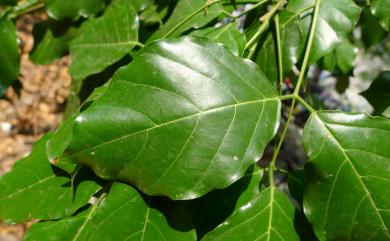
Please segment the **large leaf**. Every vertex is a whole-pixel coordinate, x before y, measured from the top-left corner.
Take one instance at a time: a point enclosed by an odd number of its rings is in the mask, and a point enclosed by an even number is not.
[[[95,16],[98,13],[103,10],[105,4],[105,0],[87,0],[83,1],[77,0],[44,0],[49,16],[57,20],[66,18],[76,20],[81,16],[87,18]]]
[[[379,115],[383,115],[390,118],[389,110],[390,106],[390,72],[388,71],[382,73],[375,79],[371,85],[368,90],[364,91],[362,94],[370,103],[374,108],[375,109],[375,113]]]
[[[309,60],[309,64],[314,63],[322,57],[333,50],[348,37],[359,19],[360,9],[352,0],[327,0],[320,2],[319,15],[317,22],[311,54]],[[291,0],[284,11],[280,14],[280,25],[283,66],[285,71],[290,71],[292,66],[302,59],[303,55],[304,47],[307,42],[308,33],[312,22],[312,14],[315,0]],[[257,61],[261,67],[266,73],[271,80],[276,80],[277,67],[274,38],[269,36],[260,51]]]
[[[20,222],[32,219],[56,219],[71,215],[80,207],[86,204],[90,198],[101,187],[93,181],[85,179],[88,175],[84,170],[77,174],[74,184],[77,186],[72,187],[71,178],[49,163],[45,150],[45,144],[49,136],[46,136],[35,144],[31,155],[17,162],[11,171],[0,177],[0,219],[9,222]]]
[[[0,97],[4,94],[8,86],[12,84],[18,77],[19,71],[19,56],[17,40],[16,31],[15,27],[11,20],[0,19]]]
[[[120,180],[134,184],[144,192],[151,195],[166,195],[174,199],[191,199],[202,195],[216,188],[224,188],[243,176],[248,167],[261,157],[265,146],[274,136],[278,126],[280,103],[276,92],[262,73],[254,63],[235,56],[223,46],[200,37],[187,37],[175,40],[155,42],[143,48],[131,64],[117,72],[106,92],[77,117],[73,130],[73,137],[63,161],[76,161],[90,166],[99,176],[109,179]]]
[[[254,164],[247,172],[245,176],[225,189],[216,190],[207,194],[200,198],[196,199],[191,202],[191,206],[192,214],[197,232],[198,240],[207,233],[215,228],[229,217],[233,212],[238,210],[239,208],[253,199],[260,193],[261,183],[263,176],[263,170]]]
[[[75,79],[83,79],[89,75],[101,72],[107,67],[116,62],[128,53],[136,46],[138,38],[138,26],[139,28],[138,16],[129,0],[114,0],[107,9],[103,16],[97,19],[92,19],[84,23],[80,30],[80,36],[71,42],[70,49],[72,60],[72,64],[70,68],[70,72]]]
[[[73,39],[77,33],[76,29],[70,25],[65,23],[52,21],[49,20],[48,22],[39,23],[35,25],[33,30],[34,38],[34,47],[30,54],[30,58],[34,63],[39,64],[48,64],[61,57],[69,51],[69,41]]]
[[[203,241],[214,240],[212,241],[237,240],[285,240],[294,241],[299,239],[294,229],[293,219],[294,217],[294,208],[285,194],[273,188],[268,188],[263,191],[254,199],[243,206],[238,210],[223,223],[214,230],[206,235],[202,240]]]
[[[390,31],[390,1],[386,0],[372,0],[371,3],[371,10],[372,14],[378,18],[380,23],[382,27],[388,31]]]
[[[71,240],[76,241],[94,241],[98,240],[105,241],[117,240],[174,241],[196,241],[195,232],[190,230],[177,230],[170,225],[163,213],[156,209],[151,207],[151,198],[145,197],[147,204],[141,195],[133,188],[125,184],[118,183],[114,183],[110,191],[101,201],[72,217],[66,218],[56,221],[41,222],[33,225],[25,237],[24,241],[67,241]]]
[[[199,30],[194,31],[190,34],[204,36],[212,40],[223,44],[230,48],[232,52],[239,56],[243,55],[246,43],[246,39],[244,34],[238,30],[235,23],[230,23],[221,27],[215,28],[217,27],[211,27]]]
[[[218,3],[211,6],[207,8],[207,14],[203,11],[201,11],[192,17],[187,18],[205,5],[206,1],[204,0],[180,0],[174,10],[172,14],[166,23],[156,32],[150,37],[149,41],[155,40],[164,37],[168,34],[172,37],[178,36],[185,31],[193,28],[197,29],[202,27],[221,14],[223,9],[222,4]],[[180,24],[183,22],[185,24]]]
[[[306,188],[304,196],[304,208],[306,215],[314,227],[316,233],[320,240],[390,240],[389,228],[390,224],[390,204],[389,200],[390,192],[390,150],[387,146],[390,142],[390,120],[380,117],[372,117],[362,114],[353,114],[321,112],[312,114],[304,130],[304,144],[310,159],[305,168],[306,172]]]
[[[332,52],[323,57],[324,68],[330,71],[339,71],[343,74],[348,74],[353,69],[355,65],[355,61],[357,54],[357,49],[355,45],[350,42],[350,41],[347,40],[343,42],[343,43],[336,47],[336,49]]]

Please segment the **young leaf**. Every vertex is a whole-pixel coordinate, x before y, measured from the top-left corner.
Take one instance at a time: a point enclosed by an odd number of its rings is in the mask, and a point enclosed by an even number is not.
[[[19,72],[19,54],[17,41],[16,30],[14,25],[11,20],[0,19],[0,98],[4,94],[9,86],[18,78]]]
[[[194,31],[190,34],[194,35],[203,36],[208,38],[212,40],[223,44],[227,46],[234,54],[238,56],[242,56],[244,52],[245,44],[246,46],[246,40],[245,35],[238,30],[235,23],[230,23],[221,27],[215,28],[217,27],[211,27],[199,30]]]
[[[372,14],[378,18],[380,23],[382,27],[388,31],[390,31],[390,1],[384,0],[372,0],[371,3],[371,10]]]
[[[188,37],[167,41],[158,41],[144,47],[132,62],[115,74],[108,89],[84,111],[77,117],[73,130],[73,139],[62,161],[74,161],[88,165],[100,176],[107,179],[121,180],[135,185],[148,195],[165,195],[173,199],[193,199],[217,188],[224,188],[242,177],[247,169],[260,158],[266,145],[275,135],[279,119],[280,102],[276,92],[262,73],[254,63],[235,56],[223,46],[200,37]]]
[[[375,109],[375,113],[379,115],[383,115],[390,118],[389,110],[390,106],[390,72],[386,71],[381,73],[378,78],[375,79],[368,90],[364,91],[361,95],[363,95],[370,103],[374,108]]]
[[[100,189],[99,185],[93,181],[89,180],[82,180],[75,182],[78,184],[74,189],[71,185],[71,178],[49,163],[45,150],[45,144],[50,136],[48,135],[37,142],[29,156],[17,162],[11,171],[0,177],[0,219],[10,223],[27,221],[33,219],[56,219],[71,215],[80,207],[86,204],[92,195]],[[77,174],[79,175],[88,174],[86,172]]]
[[[202,241],[214,240],[212,241],[225,240],[281,240],[298,241],[299,239],[294,229],[293,219],[294,217],[294,208],[285,194],[273,188],[270,187],[261,192],[256,198],[244,205],[231,216],[226,221],[204,237]]]
[[[104,9],[105,4],[105,0],[89,0],[85,1],[75,0],[44,0],[47,10],[49,16],[54,19],[58,20],[66,18],[73,20],[77,20],[80,16],[87,18],[94,16]]]
[[[304,142],[306,151],[310,158],[310,162],[306,166],[306,188],[304,196],[304,208],[306,216],[313,225],[319,240],[390,240],[389,226],[390,214],[390,203],[388,198],[390,194],[390,150],[387,146],[390,142],[390,120],[379,117],[372,117],[362,114],[349,114],[334,112],[313,113],[305,127],[304,134]]]
[[[26,241],[40,240],[41,241],[66,241],[70,240],[77,241],[92,241],[99,240],[103,241],[118,240],[129,240],[178,241],[196,241],[195,231],[189,230],[177,230],[170,225],[162,213],[158,210],[151,207],[151,199],[146,196],[146,204],[144,198],[133,188],[125,184],[118,183],[114,183],[107,195],[100,201],[74,216],[55,221],[40,222],[32,226],[24,239]]]
[[[223,9],[222,5],[219,3],[214,4],[208,7],[207,14],[203,11],[196,12],[204,6],[206,2],[205,0],[180,0],[174,10],[172,14],[168,20],[157,32],[152,35],[148,41],[150,41],[166,37],[173,37],[178,36],[185,31],[193,28],[197,29],[202,27],[221,14]],[[195,15],[186,21],[188,17],[195,13]]]
[[[138,39],[138,26],[139,28],[138,16],[129,0],[114,0],[106,10],[103,16],[97,19],[93,19],[89,20],[83,24],[80,30],[80,35],[70,43],[70,50],[72,58],[72,64],[70,67],[70,71],[74,79],[84,79],[89,75],[101,72],[107,67],[119,60],[129,52],[136,46]]]

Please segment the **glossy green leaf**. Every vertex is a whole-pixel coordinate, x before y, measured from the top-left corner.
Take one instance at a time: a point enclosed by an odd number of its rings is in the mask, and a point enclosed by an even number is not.
[[[0,219],[10,223],[27,221],[33,219],[56,219],[71,215],[80,207],[86,204],[92,195],[100,189],[99,185],[93,181],[85,179],[89,175],[84,170],[76,176],[74,189],[71,185],[71,180],[69,176],[50,164],[45,151],[45,145],[49,136],[46,136],[35,144],[31,155],[17,162],[11,171],[0,177]],[[77,177],[81,178],[79,181]]]
[[[76,241],[89,241],[134,240],[157,241],[187,241],[196,240],[195,232],[191,230],[178,230],[171,226],[164,214],[157,209],[151,207],[151,199],[140,195],[134,188],[125,184],[118,183],[114,183],[107,195],[100,201],[74,216],[56,221],[41,222],[33,225],[24,238],[25,241],[67,241],[71,240]]]
[[[361,37],[364,44],[366,48],[368,48],[372,46],[381,42],[385,36],[386,35],[386,31],[381,26],[375,16],[373,16],[369,8],[364,8],[360,19],[359,21],[359,25],[361,29]]]
[[[19,72],[19,53],[15,26],[11,20],[0,19],[0,97],[4,94],[10,84],[11,85],[18,78]]]
[[[323,61],[324,63],[324,68],[331,71],[339,71],[343,74],[348,74],[353,69],[355,65],[355,61],[357,54],[357,49],[355,45],[350,42],[350,41],[347,40],[343,42],[343,43],[336,47],[336,49],[332,52],[325,56]]]
[[[179,0],[172,14],[166,23],[156,32],[150,37],[149,42],[154,40],[167,37],[168,35],[171,37],[179,36],[183,32],[192,28],[198,29],[204,26],[212,20],[219,16],[222,12],[223,8],[220,3],[215,4],[207,8],[207,14],[205,14],[205,11],[201,11],[193,16],[186,21],[188,17],[204,6],[206,2],[205,0]]]
[[[258,196],[260,192],[263,175],[263,170],[255,165],[250,167],[245,176],[228,187],[224,189],[216,190],[207,194],[200,198],[193,200],[191,204],[192,215],[199,239],[207,233],[215,228],[229,217],[233,212],[238,210],[242,206]]]
[[[211,27],[199,30],[194,31],[190,34],[197,35],[206,37],[216,42],[222,43],[230,49],[235,55],[242,56],[244,52],[244,50],[246,43],[246,38],[244,34],[238,30],[235,23],[231,23],[217,28],[215,27]]]
[[[77,33],[77,29],[69,25],[69,24],[51,21],[45,22],[34,25],[33,33],[34,35],[34,47],[30,54],[30,58],[34,63],[39,64],[49,64],[58,59],[64,55],[69,51],[69,47],[68,43],[75,37]]]
[[[57,20],[66,18],[68,19],[77,20],[80,16],[87,18],[92,17],[102,11],[105,6],[105,0],[88,0],[84,1],[76,0],[44,0],[46,7],[48,13],[50,17]]]
[[[315,63],[322,57],[333,50],[348,37],[357,23],[360,13],[360,8],[355,4],[353,0],[325,0],[320,2],[319,16],[317,21],[317,25],[312,48],[309,60],[309,64]],[[315,0],[290,0],[285,10],[281,12],[280,17],[281,44],[282,48],[283,69],[287,72],[290,71],[291,67],[302,59],[305,45],[307,41],[309,31],[312,20],[312,16]],[[274,82],[277,79],[276,44],[271,32],[258,55],[256,62],[257,62],[270,80]]]
[[[99,18],[89,20],[83,24],[80,30],[80,36],[71,42],[70,46],[70,50],[72,58],[72,63],[70,67],[70,72],[75,79],[84,79],[89,75],[101,72],[107,67],[118,61],[133,49],[137,45],[138,37],[138,17],[130,2],[126,0],[114,0],[106,10],[103,16]]]
[[[224,188],[242,177],[247,169],[261,157],[265,147],[274,136],[278,126],[280,102],[276,92],[262,73],[254,63],[237,57],[223,46],[200,37],[188,37],[179,39],[155,42],[143,48],[131,64],[118,71],[113,78],[106,92],[77,117],[73,132],[73,139],[62,161],[74,161],[88,165],[100,176],[106,179],[113,179],[132,183],[149,195],[166,195],[173,199],[193,199],[217,188]]]
[[[378,18],[382,27],[388,31],[390,31],[390,1],[386,0],[371,0],[371,10],[372,14]]]
[[[226,221],[204,237],[201,241],[206,241],[211,240],[215,241],[236,240],[283,240],[294,241],[299,239],[294,229],[293,219],[294,217],[294,208],[285,194],[273,188],[267,188],[259,194],[256,198],[244,205],[231,216]]]
[[[374,108],[375,109],[375,113],[379,115],[384,115],[390,118],[390,115],[385,113],[388,113],[390,106],[390,71],[385,71],[387,72],[382,72],[373,82],[369,88],[369,89],[361,93],[369,102]]]
[[[304,134],[304,143],[306,151],[310,159],[305,168],[306,172],[306,188],[304,196],[304,212],[313,226],[317,235],[320,240],[353,240],[357,241],[378,240],[390,240],[389,228],[390,224],[390,204],[389,200],[390,192],[390,150],[387,146],[390,142],[390,120],[380,117],[372,117],[362,114],[349,114],[334,112],[313,113],[305,127]]]

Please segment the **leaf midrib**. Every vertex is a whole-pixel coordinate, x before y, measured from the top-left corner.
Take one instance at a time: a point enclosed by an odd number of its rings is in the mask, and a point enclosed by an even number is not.
[[[346,159],[344,160],[350,165],[358,180],[366,194],[369,199],[370,202],[375,211],[375,212],[379,219],[385,231],[387,236],[390,238],[390,234],[388,229],[384,222],[384,221],[380,213],[378,208],[365,184],[361,178],[361,176],[357,170],[356,169],[353,163],[348,155],[345,150],[337,139],[332,132],[326,125],[326,122],[322,120],[318,115],[319,114],[315,113],[316,117],[319,119],[322,124],[324,128],[329,134],[329,136],[336,142],[334,142],[338,147],[341,151]],[[332,189],[334,185],[334,183],[333,182]],[[329,203],[327,203],[328,207]],[[326,222],[326,220],[323,221]]]
[[[165,122],[148,128],[131,133],[124,135],[108,141],[103,142],[94,146],[87,148],[64,157],[64,159],[69,159],[78,155],[79,154],[110,143],[118,141],[123,139],[143,132],[148,131],[165,126],[171,124],[177,123],[177,122],[199,116],[208,114],[214,112],[220,111],[226,109],[232,108],[236,108],[240,106],[254,104],[262,102],[273,101],[278,101],[280,97],[275,97],[271,98],[266,98],[258,100],[244,102],[218,107],[203,111],[176,119]]]

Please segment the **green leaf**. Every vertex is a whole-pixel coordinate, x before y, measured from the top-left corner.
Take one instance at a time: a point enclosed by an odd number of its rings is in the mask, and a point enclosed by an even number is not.
[[[390,142],[390,120],[379,117],[372,117],[362,114],[349,114],[334,112],[313,113],[304,129],[304,143],[306,151],[310,159],[305,168],[306,172],[306,188],[304,196],[304,208],[306,216],[313,225],[316,233],[320,240],[390,240],[389,228],[390,224],[390,203],[388,198],[390,194],[390,150],[387,146]]]
[[[163,213],[151,206],[152,199],[142,196],[133,188],[125,184],[118,183],[114,183],[109,192],[104,198],[85,210],[72,217],[66,218],[56,221],[41,222],[33,225],[25,237],[24,241],[31,241],[35,240],[46,241],[66,241],[71,240],[76,241],[80,240],[87,241],[92,241],[99,240],[103,241],[118,240],[129,240],[178,241],[196,241],[195,232],[190,230],[177,230],[171,227]]]
[[[309,64],[314,63],[326,54],[331,52],[341,43],[345,40],[352,31],[358,21],[360,13],[360,8],[355,4],[353,0],[325,0],[320,2],[319,15],[312,48],[309,60]],[[301,60],[303,56],[304,47],[307,41],[309,31],[312,20],[312,14],[315,0],[290,0],[285,10],[280,13],[280,26],[283,66],[285,71],[289,72],[292,66]],[[274,82],[277,78],[276,45],[271,32],[259,53],[256,61],[265,72],[267,76]]]
[[[208,38],[216,42],[222,43],[230,49],[235,55],[239,56],[243,55],[246,43],[246,39],[244,34],[238,30],[235,23],[230,23],[219,28],[211,27],[199,30],[194,31],[190,34],[194,35],[203,36]]]
[[[139,12],[143,11],[149,7],[153,4],[153,1],[151,0],[132,0],[131,3],[136,11]]]
[[[138,30],[139,24],[137,14],[129,1],[125,0],[114,0],[110,6],[106,10],[103,16],[99,18],[89,20],[83,24],[80,30],[80,34],[75,40],[71,41],[70,48],[72,59],[72,63],[70,69],[73,78],[78,79],[84,79],[89,75],[101,72],[107,67],[118,61],[133,49],[137,45],[138,37]]]
[[[16,5],[17,1],[16,3],[16,0],[0,0],[0,5]]]
[[[371,10],[372,14],[378,18],[381,26],[388,31],[390,31],[390,1],[386,0],[371,0]]]
[[[355,45],[353,44],[348,40],[347,40],[338,46],[337,46],[335,50],[324,57],[324,68],[331,71],[334,71],[335,69],[339,71],[343,74],[348,74],[353,69],[355,65],[355,61],[357,54],[357,49]]]
[[[384,115],[390,118],[389,114],[385,115],[389,111],[390,105],[390,71],[386,71],[384,72],[383,72],[375,79],[371,85],[368,90],[367,90],[360,94],[363,95],[375,109],[375,114],[380,115]]]
[[[0,19],[0,97],[5,93],[7,89],[14,81],[18,79],[19,71],[19,53],[15,26],[11,20]]]
[[[197,232],[198,240],[207,233],[215,228],[230,216],[233,212],[238,210],[242,206],[258,196],[260,192],[263,175],[263,170],[255,165],[250,167],[244,177],[234,183],[227,188],[213,191],[200,198],[193,200],[191,206],[192,214]]]
[[[82,17],[89,18],[94,16],[103,10],[105,6],[105,0],[89,0],[85,1],[75,0],[44,0],[48,14],[52,18],[58,20],[66,18],[73,20],[77,20],[80,16]]]
[[[158,24],[161,26],[163,23],[163,19],[166,15],[168,13],[169,7],[169,6],[160,7],[160,6],[154,4],[144,10],[140,15],[140,22],[141,20],[143,26],[149,26],[154,24]]]
[[[187,37],[168,41],[158,41],[144,47],[138,54],[131,64],[119,70],[111,80],[111,84],[102,96],[96,100],[77,117],[73,132],[73,137],[63,161],[74,161],[88,165],[102,178],[125,181],[135,185],[148,195],[166,195],[173,199],[193,199],[217,188],[224,188],[242,177],[247,169],[260,158],[266,145],[274,136],[278,126],[280,102],[276,92],[254,62],[236,57],[223,46],[200,37]]]
[[[70,177],[57,168],[50,164],[45,151],[45,146],[46,142],[50,136],[48,135],[36,143],[30,156],[18,161],[10,172],[0,176],[0,219],[10,223],[27,221],[33,219],[56,219],[71,215],[80,207],[86,204],[92,195],[101,188],[95,181],[84,179],[88,176],[86,171],[81,171],[76,177],[75,181],[76,187],[72,188]]]
[[[172,14],[166,23],[156,32],[152,35],[148,41],[149,43],[153,40],[164,38],[168,36],[171,37],[180,36],[180,34],[192,28],[198,29],[204,26],[211,21],[217,17],[222,13],[223,8],[220,3],[214,4],[207,9],[207,15],[204,10],[196,14],[195,13],[205,5],[206,1],[204,0],[179,0]],[[193,14],[195,14],[194,16],[188,19],[188,17]]]
[[[65,23],[50,21],[49,22],[45,22],[34,25],[33,33],[34,37],[34,47],[30,54],[30,58],[34,63],[39,64],[49,64],[58,59],[67,53],[69,50],[68,42],[75,37],[77,33],[77,29]]]
[[[360,19],[359,21],[360,23],[359,25],[361,29],[361,37],[364,44],[366,48],[368,48],[372,46],[381,42],[384,38],[386,34],[386,31],[382,28],[377,19],[375,16],[373,16],[369,8],[364,8]]]
[[[214,230],[206,235],[202,240],[203,241],[214,240],[212,241],[225,240],[290,240],[288,241],[300,240],[294,229],[293,219],[294,217],[294,208],[285,194],[273,188],[268,188],[263,191],[254,199],[243,206],[238,210],[223,223]]]

